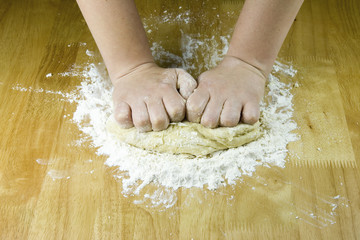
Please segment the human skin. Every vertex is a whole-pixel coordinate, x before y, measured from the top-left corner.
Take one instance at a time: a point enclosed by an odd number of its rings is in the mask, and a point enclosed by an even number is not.
[[[125,128],[129,128],[134,126],[143,132],[152,130],[159,131],[167,128],[170,121],[175,122],[183,120],[185,116],[185,104],[186,100],[196,87],[197,83],[185,70],[172,68],[172,69],[162,68],[156,65],[151,54],[147,38],[135,5],[134,0],[77,0],[78,4],[89,27],[106,64],[110,77],[114,87],[113,95],[114,111],[114,117],[121,126]]]
[[[113,97],[115,118],[123,128],[127,128],[135,126],[141,131],[159,131],[167,128],[170,121],[175,122],[183,120],[186,114],[189,121],[199,122],[205,126],[213,128],[219,126],[235,126],[241,121],[245,123],[254,124],[259,118],[259,103],[263,97],[265,83],[274,61],[290,27],[302,3],[302,0],[247,0],[237,22],[227,54],[218,66],[200,75],[198,81],[198,88],[194,91],[197,85],[195,80],[182,69],[165,69],[156,65],[151,54],[145,32],[133,0],[77,0],[79,6],[103,57],[114,87]]]
[[[198,80],[198,86],[196,90],[189,98],[187,102],[187,118],[193,122],[199,122],[205,126],[212,128],[219,126],[236,126],[240,121],[244,123],[253,124],[259,120],[260,113],[259,104],[264,94],[264,89],[267,78],[283,42],[304,0],[248,0],[245,3],[235,27],[228,51],[223,60],[214,68],[201,74]]]

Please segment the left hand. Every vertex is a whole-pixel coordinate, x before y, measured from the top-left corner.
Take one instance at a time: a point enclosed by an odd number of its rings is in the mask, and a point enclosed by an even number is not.
[[[225,56],[221,63],[214,68],[201,74],[198,79],[198,88],[191,94],[186,103],[188,121],[200,123],[206,127],[213,128],[219,126],[232,127],[237,125],[240,121],[249,124],[253,124],[257,122],[260,116],[259,103],[263,97],[266,78],[262,72],[251,65],[231,56]]]

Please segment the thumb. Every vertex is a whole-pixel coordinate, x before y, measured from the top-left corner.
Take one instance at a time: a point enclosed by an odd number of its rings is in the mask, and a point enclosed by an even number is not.
[[[185,70],[178,68],[175,69],[177,76],[177,86],[176,86],[179,91],[181,95],[184,99],[188,99],[188,97],[192,94],[194,90],[197,86],[197,83],[195,79],[188,73]]]

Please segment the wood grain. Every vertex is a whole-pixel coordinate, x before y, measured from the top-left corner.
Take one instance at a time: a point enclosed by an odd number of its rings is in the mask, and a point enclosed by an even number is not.
[[[360,176],[359,172],[360,156],[360,29],[360,2],[355,0],[317,0],[305,2],[279,54],[279,60],[291,62],[298,71],[296,80],[301,85],[293,90],[295,114],[294,119],[299,125],[300,140],[289,145],[290,154],[285,169],[260,167],[252,177],[245,177],[234,186],[223,187],[215,191],[195,188],[179,190],[171,193],[178,200],[172,208],[151,207],[148,203],[134,204],[135,196],[123,197],[121,183],[112,175],[115,170],[104,165],[105,157],[98,157],[89,145],[73,146],[81,133],[70,119],[77,105],[64,101],[62,95],[32,91],[19,91],[19,88],[69,92],[81,83],[81,78],[58,75],[69,70],[74,64],[81,65],[87,63],[86,48],[97,52],[95,44],[75,2],[68,0],[24,0],[12,1],[0,0],[0,239],[360,239]],[[203,39],[230,34],[242,5],[243,1],[189,1],[138,0],[137,5],[144,22],[151,31],[148,35],[151,43],[161,41],[163,48],[181,56],[181,31],[191,34],[201,33]],[[173,12],[174,16],[189,12],[189,24],[179,21],[158,22],[164,11]],[[191,73],[196,75],[206,67],[201,63],[208,57],[206,53],[198,52],[194,62],[197,66]],[[48,73],[54,73],[50,81],[44,76]],[[174,64],[165,60],[160,64],[167,66]],[[145,191],[151,191],[159,187],[151,185]]]

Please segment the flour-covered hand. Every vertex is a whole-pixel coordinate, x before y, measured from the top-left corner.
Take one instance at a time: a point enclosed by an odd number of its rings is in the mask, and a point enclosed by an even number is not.
[[[114,111],[114,117],[121,127],[125,128],[129,128],[134,126],[143,132],[154,130],[158,131],[166,129],[170,122],[178,122],[183,120],[185,116],[185,104],[186,100],[196,87],[197,83],[186,71],[176,68],[162,68],[153,63],[146,63],[137,67],[125,75],[113,80],[114,89],[113,93]]]
[[[186,104],[188,120],[192,122],[198,122],[209,128],[214,128],[218,126],[223,126],[230,127],[235,126],[241,121],[248,124],[253,124],[259,120],[260,113],[259,108],[259,104],[264,94],[264,90],[266,79],[265,75],[259,70],[251,65],[231,56],[226,56],[222,62],[214,68],[201,74],[198,80],[198,87],[189,98]]]

